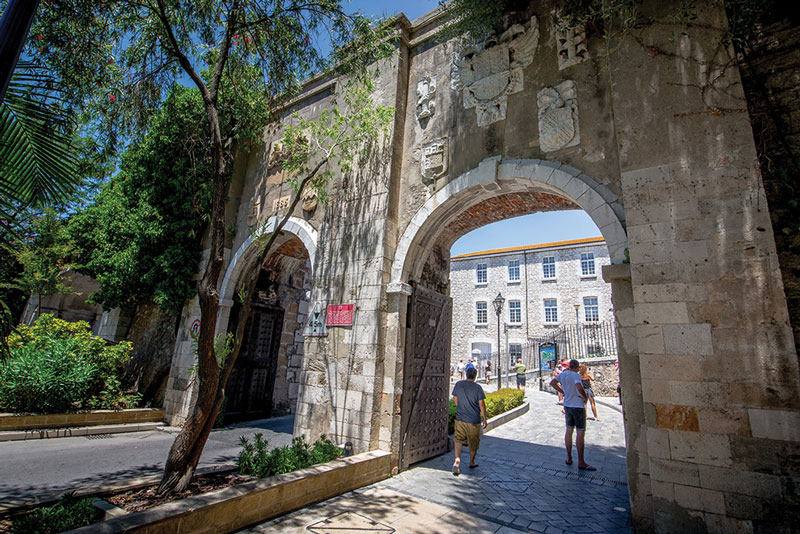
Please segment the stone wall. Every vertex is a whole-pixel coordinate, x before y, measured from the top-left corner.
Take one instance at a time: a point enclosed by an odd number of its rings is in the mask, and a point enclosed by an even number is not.
[[[633,521],[637,532],[751,532],[789,525],[787,511],[799,501],[795,483],[800,435],[800,373],[756,150],[735,58],[721,40],[728,23],[722,10],[708,3],[691,27],[676,30],[666,3],[647,0],[642,9],[648,20],[607,55],[603,39],[592,35],[558,35],[552,15],[556,2],[532,2],[525,11],[509,16],[509,29],[472,50],[433,40],[439,21],[435,13],[412,23],[399,18],[399,54],[380,65],[375,102],[395,106],[395,121],[381,148],[363,156],[352,174],[331,180],[328,204],[309,214],[297,209],[293,231],[308,237],[312,271],[311,309],[352,302],[356,309],[353,327],[328,327],[326,336],[306,336],[295,432],[313,438],[322,433],[354,444],[354,450],[385,449],[397,466],[401,444],[402,396],[414,393],[402,374],[410,322],[406,308],[413,283],[448,292],[446,251],[465,226],[461,217],[490,199],[534,193],[564,199],[563,206],[586,210],[607,243],[609,263],[601,270],[610,285],[618,336]],[[266,131],[264,147],[237,159],[231,193],[230,217],[239,230],[231,237],[222,289],[222,324],[231,303],[231,290],[250,252],[249,221],[269,216],[290,187],[269,164],[270,144],[280,132]],[[294,109],[312,116],[331,104],[337,80],[315,79]],[[173,366],[175,391],[182,385],[180,370],[188,365],[185,337],[179,337]],[[198,315],[194,304],[186,309],[179,336]],[[179,393],[171,410],[187,408],[192,395]],[[541,210],[554,205],[541,196]],[[511,208],[491,217],[513,216]]]

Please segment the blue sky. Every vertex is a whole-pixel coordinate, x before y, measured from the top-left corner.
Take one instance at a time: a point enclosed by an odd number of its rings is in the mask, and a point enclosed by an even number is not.
[[[509,219],[485,226],[467,234],[455,242],[451,250],[451,256],[497,248],[527,245],[548,242],[600,236],[599,230],[586,213],[580,209],[570,211],[540,213]],[[371,0],[354,0],[349,3],[350,8],[375,17],[386,17],[402,12],[412,21],[438,7],[438,0],[406,0],[402,1],[390,0],[379,1]]]

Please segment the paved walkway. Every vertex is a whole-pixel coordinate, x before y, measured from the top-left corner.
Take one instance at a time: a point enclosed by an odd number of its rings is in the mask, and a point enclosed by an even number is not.
[[[599,421],[588,421],[586,459],[599,470],[595,472],[578,471],[576,457],[572,466],[565,465],[563,415],[554,395],[530,390],[525,397],[532,407],[528,413],[484,435],[477,458],[478,468],[469,470],[466,448],[462,458],[462,474],[456,477],[451,474],[453,458],[451,453],[421,463],[395,477],[265,523],[245,531],[249,533],[279,532],[289,534],[307,534],[432,533],[451,534],[462,533],[511,534],[516,532],[577,533],[630,533],[628,491],[625,474],[625,445],[621,414],[612,398],[607,405],[598,404]]]

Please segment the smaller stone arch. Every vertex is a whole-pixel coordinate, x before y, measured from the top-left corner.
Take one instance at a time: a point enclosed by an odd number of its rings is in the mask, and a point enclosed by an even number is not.
[[[587,212],[599,229],[606,242],[612,263],[617,264],[626,262],[625,251],[628,246],[623,207],[617,197],[603,185],[576,169],[556,162],[534,159],[503,159],[500,155],[484,159],[475,169],[468,171],[449,183],[434,195],[418,210],[405,230],[398,244],[391,272],[390,292],[402,289],[403,282],[417,267],[415,262],[424,261],[428,254],[414,254],[426,250],[431,238],[422,229],[439,223],[438,219],[444,217],[449,210],[439,209],[464,197],[464,192],[471,189],[490,191],[496,189],[500,182],[514,180],[522,187],[527,187],[531,190],[547,192],[566,198]],[[407,261],[410,254],[412,261]]]
[[[239,247],[229,263],[222,281],[220,292],[221,303],[225,306],[230,307],[236,290],[236,281],[240,279],[243,271],[253,260],[255,254],[254,239],[251,234]],[[318,232],[313,226],[303,219],[291,216],[282,229],[283,232],[291,233],[299,238],[308,252],[310,264],[314,266],[316,248],[318,237]],[[272,216],[266,222],[263,231],[267,233],[274,231],[279,221],[279,216]]]

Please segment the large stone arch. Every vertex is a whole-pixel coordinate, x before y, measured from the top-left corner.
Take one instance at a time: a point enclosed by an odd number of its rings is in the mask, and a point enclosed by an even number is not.
[[[607,243],[612,263],[619,264],[625,262],[625,251],[628,246],[623,208],[617,196],[590,177],[571,167],[555,162],[532,159],[506,159],[496,156],[484,160],[475,168],[456,178],[428,199],[411,220],[399,241],[392,265],[391,273],[390,292],[404,282],[417,276],[436,237],[436,232],[429,231],[445,222],[453,213],[458,212],[488,196],[497,194],[500,185],[511,191],[524,190],[551,193],[571,201],[588,213],[600,230]]]

